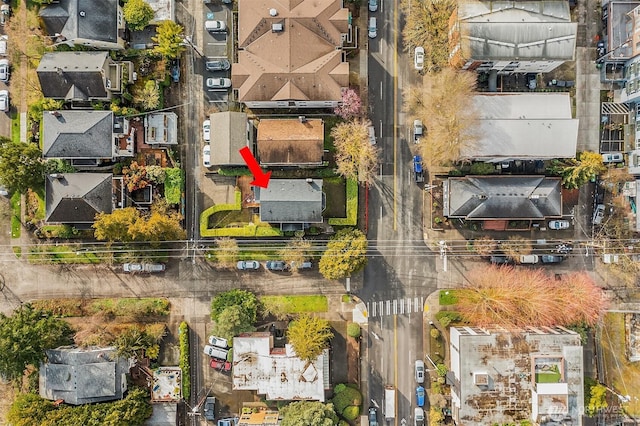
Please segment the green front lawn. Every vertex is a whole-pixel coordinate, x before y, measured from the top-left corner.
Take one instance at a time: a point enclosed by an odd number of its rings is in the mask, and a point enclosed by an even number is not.
[[[536,383],[559,383],[561,378],[560,372],[556,372],[550,371],[551,372],[536,373],[535,376]]]
[[[268,311],[272,311],[271,307],[278,307],[278,311],[294,314],[295,313],[322,312],[328,312],[328,302],[326,296],[316,295],[300,296],[263,296],[259,298]]]
[[[458,299],[455,290],[441,290],[439,293],[439,304],[442,305],[453,305],[457,303]]]
[[[20,193],[16,192],[11,196],[10,202],[12,214],[11,217],[11,234],[12,238],[20,238],[21,232],[21,223],[20,219],[21,215],[21,205],[20,207],[21,198]]]
[[[17,143],[21,142],[20,141],[20,115],[17,111],[16,113],[12,114],[11,121],[11,138],[12,142]]]
[[[28,258],[30,263],[74,264],[96,264],[102,261],[95,253],[81,251],[77,252],[75,248],[68,246],[41,246],[37,247],[31,248]]]

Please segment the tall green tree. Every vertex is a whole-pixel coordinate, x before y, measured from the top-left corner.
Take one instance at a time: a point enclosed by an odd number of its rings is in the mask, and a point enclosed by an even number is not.
[[[252,324],[256,321],[259,302],[255,295],[249,291],[237,289],[235,289],[221,293],[214,297],[211,303],[211,320],[218,321],[221,314],[225,309],[231,306],[238,306],[242,309],[244,317]]]
[[[577,159],[555,160],[549,169],[549,171],[562,177],[563,186],[569,189],[573,189],[578,188],[597,176],[598,175],[605,172],[607,169],[603,162],[601,154],[595,152],[585,151],[579,154]]]
[[[30,143],[15,143],[5,137],[0,137],[0,185],[5,187],[10,192],[15,192],[26,193],[27,189],[40,187],[44,187],[44,164],[41,158],[43,154],[36,144]]]
[[[228,342],[232,342],[233,337],[237,336],[242,333],[255,331],[253,323],[248,316],[248,312],[238,305],[232,305],[222,310],[213,326],[213,334],[220,337],[227,339]]]
[[[317,401],[300,401],[289,404],[281,409],[282,419],[281,426],[334,426],[338,424],[338,417],[334,409],[333,404],[329,403],[325,404]]]
[[[326,279],[339,279],[347,277],[354,273],[363,269],[367,261],[366,255],[368,244],[366,237],[362,232],[357,229],[352,229],[348,228],[339,231],[333,236],[327,245],[327,248],[320,260],[319,267],[320,272]]]
[[[22,377],[27,366],[31,365],[39,367],[39,363],[45,359],[45,350],[72,343],[73,330],[66,321],[53,317],[50,312],[33,308],[29,303],[16,309],[9,317],[0,312],[0,374],[11,380],[16,380]]]
[[[150,5],[143,0],[127,0],[124,6],[123,11],[124,18],[131,30],[143,30],[154,17],[154,12]]]
[[[291,322],[287,330],[287,337],[288,341],[293,347],[298,357],[304,360],[315,361],[322,351],[328,347],[329,340],[334,337],[330,325],[327,320],[306,314],[303,314],[297,319]]]
[[[186,49],[183,45],[183,38],[184,28],[173,21],[165,20],[156,27],[156,36],[151,38],[157,45],[153,48],[154,53],[159,54],[169,59],[174,59],[180,56],[180,54]]]

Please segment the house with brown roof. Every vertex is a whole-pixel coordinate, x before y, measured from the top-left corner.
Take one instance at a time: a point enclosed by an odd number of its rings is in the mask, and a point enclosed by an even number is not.
[[[233,88],[238,91],[238,100],[251,108],[334,108],[341,100],[341,90],[349,85],[349,66],[342,49],[349,30],[349,13],[340,0],[244,0],[238,3],[238,60],[232,67]]]
[[[324,140],[324,123],[322,119],[262,119],[257,126],[257,147],[260,164],[267,167],[272,166],[289,166],[312,167],[322,165]]]

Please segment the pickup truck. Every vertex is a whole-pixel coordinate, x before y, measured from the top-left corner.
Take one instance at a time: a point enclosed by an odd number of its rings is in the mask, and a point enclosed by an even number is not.
[[[421,120],[420,119],[416,119],[413,123],[413,133],[414,143],[419,143],[423,135],[423,124]]]
[[[165,271],[166,266],[164,264],[156,263],[124,263],[123,266],[123,271],[127,273],[156,273]]]
[[[414,178],[416,183],[420,183],[424,182],[424,177],[423,172],[422,161],[421,156],[417,155],[413,157],[413,166]]]

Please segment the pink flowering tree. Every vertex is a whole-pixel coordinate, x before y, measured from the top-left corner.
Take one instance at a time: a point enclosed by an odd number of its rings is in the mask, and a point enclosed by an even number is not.
[[[348,88],[350,89],[343,90],[342,95],[341,105],[335,108],[334,113],[340,117],[345,120],[349,120],[355,117],[360,116],[362,108],[362,102],[359,96],[355,90]]]

